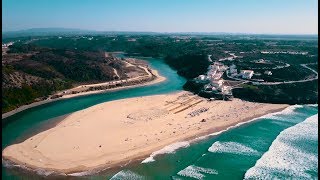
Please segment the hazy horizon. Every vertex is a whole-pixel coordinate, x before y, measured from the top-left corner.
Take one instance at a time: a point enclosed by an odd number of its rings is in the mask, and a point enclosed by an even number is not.
[[[199,31],[195,32],[167,32],[147,31],[124,31],[126,30],[120,31],[122,30],[117,31],[99,30],[83,29],[77,28],[73,28],[55,27],[43,27],[39,28],[32,28],[15,30],[3,31],[3,33],[19,32],[24,31],[32,30],[49,29],[57,29],[56,33],[57,32],[59,32],[58,29],[65,29],[69,30],[73,29],[76,31],[84,31],[101,33],[106,32],[125,33],[148,33],[167,34],[212,34],[221,35],[227,34],[234,35],[293,35],[302,36],[307,35],[314,36],[318,36],[318,33],[299,34],[295,34],[273,33],[256,33],[236,32],[203,32]]]
[[[316,0],[308,0],[304,1],[296,0],[263,0],[259,1],[245,0],[238,1],[224,0],[205,0],[201,1],[189,0],[182,1],[180,0],[170,1],[166,0],[160,1],[150,1],[142,0],[130,1],[126,0],[120,1],[110,0],[106,1],[96,0],[66,1],[58,0],[54,1],[44,0],[31,0],[27,1],[11,0],[3,0],[3,7],[2,32],[15,31],[38,28],[69,28],[82,30],[97,31],[126,32],[143,32],[166,33],[209,33],[254,34],[291,35],[318,35],[318,9]]]

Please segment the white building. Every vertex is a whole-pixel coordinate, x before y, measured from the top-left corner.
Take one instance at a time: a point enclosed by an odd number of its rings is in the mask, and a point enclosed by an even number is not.
[[[204,86],[204,90],[207,91],[215,93],[218,93],[218,89],[210,84],[208,84]]]
[[[241,70],[240,75],[243,77],[241,78],[247,79],[251,79],[252,75],[253,77],[254,71],[252,70]]]
[[[232,88],[229,86],[223,86],[222,88],[222,92],[223,94],[232,95],[232,90],[231,92]]]
[[[264,74],[268,75],[272,75],[272,72],[270,71],[265,71]]]
[[[213,86],[212,88],[211,84],[207,84],[204,86],[204,90],[207,91],[212,91]]]
[[[199,80],[205,80],[206,76],[204,75],[199,75]]]
[[[223,83],[223,80],[220,80],[216,81],[211,81],[210,85],[211,83],[211,87],[212,86],[218,89],[222,87]]]
[[[207,76],[205,75],[199,75],[197,79],[202,81],[207,80]]]

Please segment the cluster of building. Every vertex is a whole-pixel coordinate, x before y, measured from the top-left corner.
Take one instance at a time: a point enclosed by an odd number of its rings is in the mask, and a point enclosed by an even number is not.
[[[231,77],[240,77],[244,79],[251,79],[254,74],[257,75],[262,75],[259,73],[254,73],[254,71],[252,70],[240,70],[240,71],[239,75],[235,65],[231,65],[229,68],[229,72]],[[268,70],[264,71],[264,74],[269,75],[269,76],[272,75],[272,72]]]
[[[8,42],[10,43],[2,43],[2,48],[7,48],[11,45],[13,45],[13,42]]]
[[[229,72],[231,77],[240,77],[244,79],[251,79],[254,74],[254,71],[252,70],[240,70],[240,72],[238,75],[238,71],[235,65],[234,64],[229,67]]]
[[[228,67],[219,62],[215,62],[209,66],[208,69],[207,74],[205,75],[200,75],[196,78],[194,79],[199,83],[200,83],[204,84],[203,91],[203,92],[208,93],[215,95],[227,97],[228,96],[229,98],[232,97],[231,87],[229,86],[224,85],[224,81],[222,78],[223,73],[225,72]]]
[[[232,98],[232,86],[227,85],[225,85],[229,83],[223,83],[225,82],[222,78],[224,72],[227,70],[227,76],[230,78],[238,79],[239,81],[239,78],[248,80],[251,82],[258,84],[265,81],[262,79],[252,79],[253,75],[259,76],[262,74],[260,73],[256,73],[251,69],[246,69],[238,70],[236,65],[234,64],[228,67],[218,61],[216,61],[209,65],[208,70],[206,74],[200,75],[194,79],[196,83],[204,85],[203,86],[202,91],[200,92],[209,94],[212,97],[219,97],[224,99],[228,99]],[[263,63],[267,64],[271,62],[261,59],[260,59],[255,61],[257,63]],[[264,72],[265,75],[272,75],[272,71],[266,70]],[[208,58],[209,62],[213,62],[212,61],[209,55]]]
[[[2,43],[2,55],[5,55],[9,49],[8,47],[11,45],[13,45],[14,42],[10,42],[8,43]]]
[[[225,51],[225,53],[231,55],[229,57],[221,58],[220,57],[219,61],[223,61],[227,60],[231,61],[237,58],[241,58],[244,56],[236,56],[235,53],[230,53],[229,51]]]

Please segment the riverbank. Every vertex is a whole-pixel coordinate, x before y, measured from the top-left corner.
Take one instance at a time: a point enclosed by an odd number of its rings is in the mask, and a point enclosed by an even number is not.
[[[111,91],[116,91],[118,90],[131,88],[145,86],[156,84],[162,82],[166,80],[166,78],[160,75],[157,70],[151,69],[151,74],[153,74],[155,78],[150,81],[144,82],[140,84],[138,84],[127,86],[117,87],[109,89],[101,90],[96,90],[84,92],[80,92],[76,94],[63,95],[62,97],[58,97],[54,99],[52,99],[48,98],[48,99],[36,102],[26,105],[24,105],[18,108],[8,112],[2,114],[2,119],[6,118],[24,110],[41,105],[52,102],[64,99],[71,98],[79,96],[89,95],[92,94],[103,93]],[[70,91],[75,88],[71,88],[73,89],[64,90],[66,91]]]
[[[247,102],[236,98],[232,101],[209,101],[185,91],[181,91],[176,93],[125,99],[108,102],[96,105],[91,107],[71,114],[53,128],[40,133],[34,136],[29,138],[22,143],[9,146],[3,150],[3,158],[12,162],[26,166],[33,169],[43,169],[49,171],[55,171],[67,174],[108,167],[112,167],[139,159],[148,157],[151,153],[157,151],[167,145],[178,142],[194,138],[226,129],[239,123],[248,121],[254,118],[273,112],[280,111],[289,106],[285,104],[270,104]]]

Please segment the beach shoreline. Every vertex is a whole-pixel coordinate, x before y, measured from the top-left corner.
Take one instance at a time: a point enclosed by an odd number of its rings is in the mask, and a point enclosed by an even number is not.
[[[2,114],[2,119],[4,119],[13,115],[20,112],[25,110],[31,108],[45,104],[65,99],[71,98],[88,95],[95,94],[110,92],[127,89],[131,89],[131,88],[147,86],[157,84],[165,81],[166,79],[165,77],[160,75],[157,70],[151,69],[152,73],[155,77],[153,80],[139,84],[131,85],[127,86],[117,87],[109,89],[103,90],[95,90],[86,92],[82,92],[75,94],[65,95],[61,97],[53,99],[48,99],[35,102],[32,103],[27,105],[23,105],[15,109],[8,112]],[[67,89],[69,90],[73,89],[72,87],[71,89]]]
[[[34,170],[42,169],[46,171],[52,171],[64,174],[71,174],[89,171],[96,172],[108,168],[118,168],[122,165],[136,163],[150,156],[150,154],[176,142],[187,141],[193,142],[230,129],[244,123],[251,122],[264,115],[280,111],[290,106],[286,104],[274,104],[256,103],[248,102],[237,99],[230,101],[216,101],[212,102],[206,101],[203,98],[194,96],[190,92],[181,91],[171,94],[140,97],[113,101],[99,104],[91,107],[71,114],[54,127],[29,138],[22,143],[10,146],[3,150],[3,159],[22,165]],[[164,113],[153,108],[159,106],[173,108],[175,112]],[[198,115],[193,117],[187,117],[190,112],[194,112],[204,107],[210,107],[209,110],[202,112]],[[180,111],[185,108],[179,101],[184,102],[189,101],[197,105],[188,107],[186,110]],[[113,118],[108,122],[102,121],[101,117],[112,116],[105,110],[110,108]],[[49,157],[41,154],[49,155],[61,152],[66,152],[71,151],[78,154],[53,155]],[[65,139],[64,145],[60,144],[57,139],[61,138],[61,133]],[[89,136],[81,136],[80,132],[85,134],[84,126]],[[73,165],[62,163],[63,161],[73,161]],[[71,148],[75,146],[82,147],[77,150]],[[40,159],[46,163],[38,161],[34,159]],[[155,104],[151,101],[160,101]],[[90,149],[81,149],[86,146]],[[81,157],[90,157],[89,160]],[[36,145],[38,150],[33,150]],[[215,113],[219,108],[220,112]],[[109,137],[113,133],[113,138]],[[140,132],[143,128],[144,132]],[[23,151],[22,155],[19,151]],[[57,159],[54,161],[49,159]],[[102,138],[104,141],[100,142]]]

